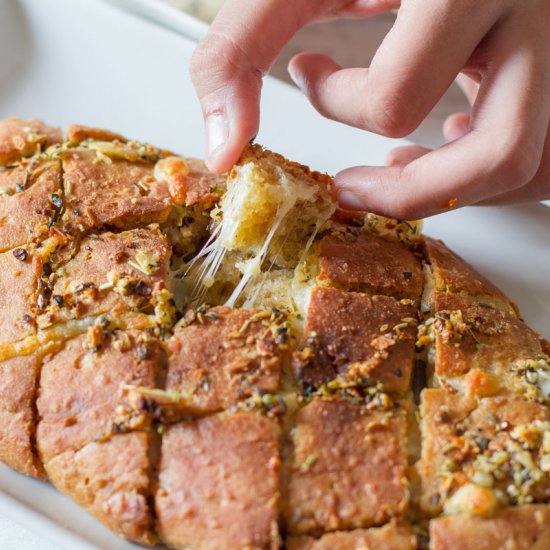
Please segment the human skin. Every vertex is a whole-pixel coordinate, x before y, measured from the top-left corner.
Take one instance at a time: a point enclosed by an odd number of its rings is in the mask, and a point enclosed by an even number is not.
[[[192,59],[191,74],[205,117],[207,140],[207,164],[212,171],[224,172],[236,162],[245,144],[257,134],[259,126],[259,102],[263,77],[291,37],[306,24],[337,18],[364,18],[397,8],[397,19],[367,68],[343,69],[327,56],[311,53],[298,54],[289,63],[289,73],[321,115],[331,119],[391,138],[403,137],[414,131],[457,77],[472,105],[471,113],[453,113],[443,125],[447,144],[433,150],[411,145],[392,150],[384,167],[359,166],[343,170],[334,177],[339,201],[344,208],[366,210],[403,219],[413,219],[472,204],[501,204],[550,199],[550,2],[546,0],[381,0],[227,0]]]

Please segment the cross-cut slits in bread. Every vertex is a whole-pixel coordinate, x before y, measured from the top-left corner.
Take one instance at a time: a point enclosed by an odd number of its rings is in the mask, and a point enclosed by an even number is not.
[[[545,549],[549,547],[550,461],[550,345],[522,322],[516,306],[499,290],[441,242],[421,237],[421,224],[336,209],[330,178],[252,144],[229,175],[210,174],[203,163],[103,130],[72,124],[65,135],[37,121],[7,120],[0,125],[0,461],[27,475],[46,478],[119,535],[149,546],[159,542],[181,550],[320,550],[372,548],[383,550],[488,548]]]

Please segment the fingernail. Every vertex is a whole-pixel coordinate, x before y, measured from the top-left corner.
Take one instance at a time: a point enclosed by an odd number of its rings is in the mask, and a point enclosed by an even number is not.
[[[337,193],[338,202],[340,206],[346,209],[353,210],[364,210],[365,206],[363,201],[357,194],[352,191],[348,190],[339,190]]]
[[[225,113],[219,113],[208,116],[205,123],[206,131],[206,148],[207,156],[211,159],[216,156],[224,147],[228,140],[229,134],[229,124]]]
[[[294,71],[292,67],[293,67],[291,63],[287,68],[290,77],[295,84],[298,88],[303,89],[303,83],[298,72]]]

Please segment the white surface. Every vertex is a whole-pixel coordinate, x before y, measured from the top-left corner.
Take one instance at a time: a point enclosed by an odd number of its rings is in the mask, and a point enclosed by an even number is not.
[[[338,20],[307,26],[299,31],[288,43],[270,69],[269,74],[294,86],[287,70],[288,63],[294,55],[306,51],[322,53],[330,56],[343,67],[364,67],[369,65],[377,49],[394,22],[395,15],[390,11],[365,20]],[[208,25],[195,17],[159,0],[105,0],[112,4],[137,14],[196,41],[200,40],[208,30]],[[454,83],[434,108],[430,114],[413,133],[410,138],[414,143],[427,147],[437,147],[444,142],[442,129],[445,119],[454,112],[469,112],[469,106],[465,96]],[[199,4],[201,0],[195,0],[194,4]]]
[[[16,550],[22,549],[27,550],[57,550],[59,547],[48,542],[41,537],[31,532],[19,524],[12,521],[4,517],[0,516],[0,531],[2,538],[1,546],[3,549]]]
[[[76,2],[72,0],[0,0],[0,118],[15,115],[26,117],[37,116],[54,125],[74,121],[107,127],[190,155],[201,156],[203,148],[202,120],[187,74],[187,64],[194,44],[174,34],[94,0]],[[550,256],[548,252],[550,229],[550,209],[536,205],[509,209],[467,209],[430,220],[426,224],[428,232],[445,240],[495,281],[519,303],[527,321],[550,337]],[[114,536],[75,505],[44,483],[25,478],[0,466],[0,549],[31,550],[41,541],[40,549],[50,550],[47,540],[56,548],[126,550],[137,547]],[[381,163],[394,142],[339,125],[319,117],[300,94],[285,84],[268,79],[265,86],[262,128],[258,141],[293,158],[330,172],[358,163]],[[33,531],[26,538],[10,521]]]

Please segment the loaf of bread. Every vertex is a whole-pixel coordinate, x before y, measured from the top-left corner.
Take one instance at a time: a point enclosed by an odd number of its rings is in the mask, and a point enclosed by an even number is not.
[[[421,223],[392,220],[364,212],[346,212],[335,207],[331,179],[255,145],[248,146],[236,167],[223,177],[208,172],[204,164],[107,131],[73,125],[63,134],[35,120],[0,121],[0,461],[25,475],[46,479],[116,533],[144,545],[163,544],[180,550],[323,550],[492,549],[550,549],[550,346],[520,320],[517,305],[441,242],[421,235]]]

